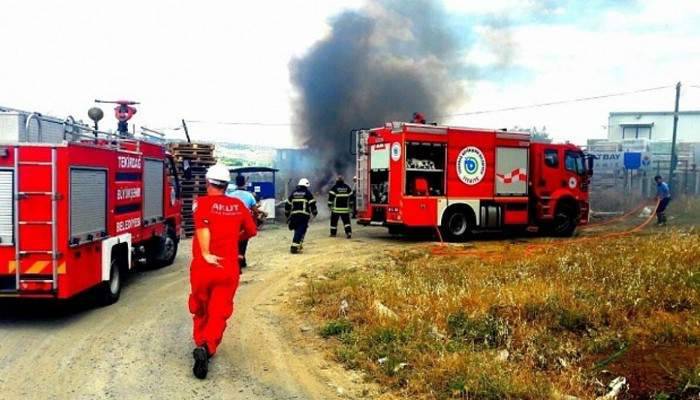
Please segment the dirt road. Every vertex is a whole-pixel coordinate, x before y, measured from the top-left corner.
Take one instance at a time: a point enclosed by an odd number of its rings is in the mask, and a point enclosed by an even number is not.
[[[191,319],[186,306],[189,289],[188,276],[190,241],[183,241],[175,265],[160,270],[135,273],[124,288],[120,302],[107,308],[95,308],[88,298],[82,298],[67,307],[43,303],[20,304],[3,301],[0,305],[0,399],[94,399],[153,398],[158,399],[321,399],[373,397],[374,389],[362,383],[362,377],[326,361],[320,349],[317,336],[300,316],[291,311],[289,293],[303,286],[302,273],[313,273],[330,262],[360,263],[378,248],[401,245],[396,242],[380,240],[387,235],[383,229],[359,228],[352,240],[327,238],[326,224],[319,222],[311,229],[303,255],[289,255],[290,232],[280,226],[271,226],[250,244],[250,265],[242,278],[242,284],[236,298],[236,309],[207,381],[198,381],[191,376]]]

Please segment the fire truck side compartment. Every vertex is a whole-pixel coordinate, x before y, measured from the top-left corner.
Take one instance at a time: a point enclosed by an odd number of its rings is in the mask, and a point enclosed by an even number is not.
[[[14,172],[11,170],[4,169],[0,171],[0,246],[5,245],[9,245],[13,243],[14,219],[13,194],[13,186]]]
[[[107,191],[107,171],[103,169],[72,167],[70,177],[70,232],[71,238],[77,238],[81,241],[88,239],[93,239],[98,237],[107,230],[106,225]]]
[[[149,223],[155,222],[163,217],[163,179],[164,165],[162,160],[144,159],[144,206],[143,219]]]
[[[443,196],[445,193],[444,187],[445,183],[445,171],[446,147],[444,143],[424,142],[406,142],[406,158],[405,172],[406,170],[405,191],[406,195],[411,196]]]
[[[370,200],[370,204],[387,204],[389,192],[389,146],[385,143],[381,143],[371,146],[370,155],[370,189],[371,187]],[[381,215],[380,220],[385,219],[385,216]],[[372,209],[377,210],[376,207]]]
[[[528,148],[496,147],[496,172],[498,179],[496,181],[496,195],[503,196],[525,196],[528,192],[528,182],[527,178],[528,174]]]

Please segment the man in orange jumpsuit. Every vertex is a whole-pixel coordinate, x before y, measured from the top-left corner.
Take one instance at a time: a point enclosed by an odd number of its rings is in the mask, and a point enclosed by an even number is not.
[[[193,256],[190,270],[191,292],[189,299],[189,307],[194,323],[193,336],[196,347],[193,352],[194,362],[193,373],[199,380],[207,377],[209,359],[214,355],[222,339],[227,320],[233,313],[233,299],[239,283],[238,242],[256,235],[256,225],[250,212],[241,200],[224,196],[230,177],[228,169],[222,165],[213,165],[207,172],[207,195],[198,198],[193,205],[195,229],[195,235],[192,246]]]

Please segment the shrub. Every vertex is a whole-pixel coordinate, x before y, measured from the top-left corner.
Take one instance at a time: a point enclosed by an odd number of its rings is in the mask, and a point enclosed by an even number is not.
[[[507,323],[504,319],[487,314],[483,316],[470,318],[462,311],[449,315],[447,321],[449,335],[454,340],[467,342],[477,346],[482,346],[488,348],[493,348],[501,346],[505,344],[509,336],[510,330]]]
[[[321,337],[328,338],[334,336],[338,336],[342,334],[352,332],[352,326],[349,321],[345,320],[334,320],[328,322],[321,328],[320,333]]]

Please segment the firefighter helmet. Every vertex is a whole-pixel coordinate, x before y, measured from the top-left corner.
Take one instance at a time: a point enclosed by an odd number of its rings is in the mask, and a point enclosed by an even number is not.
[[[230,182],[230,173],[227,167],[221,164],[215,164],[208,169],[206,173],[206,179],[210,182],[214,184],[224,184]]]
[[[299,180],[298,186],[310,187],[310,181],[308,179],[304,178],[303,178]]]

